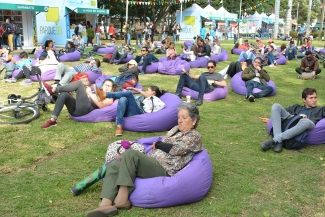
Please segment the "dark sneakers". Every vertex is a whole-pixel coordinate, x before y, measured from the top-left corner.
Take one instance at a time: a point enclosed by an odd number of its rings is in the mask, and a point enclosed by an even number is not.
[[[273,149],[274,152],[278,152],[278,153],[282,152],[282,149],[283,143],[276,143]]]
[[[269,149],[273,146],[274,146],[273,151],[280,153],[282,150],[283,143],[274,142],[272,138],[271,140],[269,140],[260,144],[260,146],[263,151],[267,151]]]
[[[251,102],[255,102],[255,98],[254,95],[249,95],[248,100]]]
[[[201,106],[203,104],[203,100],[202,99],[198,99],[196,103],[196,106]]]

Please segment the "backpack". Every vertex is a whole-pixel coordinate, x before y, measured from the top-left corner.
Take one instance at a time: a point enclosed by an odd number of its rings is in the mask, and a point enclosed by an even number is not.
[[[14,34],[19,35],[17,34],[22,34],[21,26],[18,24],[16,24],[15,27]]]
[[[112,58],[112,54],[106,54],[103,58],[103,60],[101,61],[106,62],[110,62],[111,58]]]
[[[308,132],[309,131],[305,131],[294,137],[287,140],[283,140],[283,147],[290,150],[295,149],[293,150],[298,150],[306,146],[306,139]],[[295,126],[299,121],[302,117],[299,115],[295,115],[295,116],[288,118],[282,121],[281,126],[282,132],[283,132]],[[272,138],[273,136],[273,129],[272,127],[271,132]]]
[[[141,104],[143,109],[146,113],[150,113],[155,112],[161,110],[166,107],[166,105],[162,100],[155,96],[151,96],[144,99]]]
[[[137,83],[138,82],[135,76],[131,73],[126,73],[124,74],[123,74],[117,77],[115,81],[116,84],[124,89],[126,89],[128,87],[134,87]]]
[[[76,36],[78,35],[79,31],[79,27],[78,24],[75,28],[74,32]]]

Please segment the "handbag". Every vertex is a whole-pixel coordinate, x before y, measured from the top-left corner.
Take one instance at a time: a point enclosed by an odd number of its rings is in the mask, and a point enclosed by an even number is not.
[[[88,79],[88,82],[90,80],[89,75],[86,73],[79,73],[75,74],[73,79],[70,81],[73,82],[78,81],[84,79]]]
[[[149,113],[156,112],[165,108],[166,106],[166,104],[161,100],[157,97],[155,96],[151,96],[144,99],[141,104],[143,109],[146,113]]]
[[[144,146],[141,144],[136,142],[132,142],[127,140],[119,140],[109,144],[105,157],[106,158],[106,162],[109,162],[117,158],[122,154],[128,149],[132,149],[140,152],[144,154],[146,154],[146,150]]]
[[[106,39],[106,34],[103,32],[101,32],[99,36],[101,40],[102,39]]]

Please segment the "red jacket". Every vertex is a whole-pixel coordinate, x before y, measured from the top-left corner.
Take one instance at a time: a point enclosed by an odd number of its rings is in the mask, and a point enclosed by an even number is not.
[[[0,26],[0,35],[2,38],[5,32],[2,26]]]

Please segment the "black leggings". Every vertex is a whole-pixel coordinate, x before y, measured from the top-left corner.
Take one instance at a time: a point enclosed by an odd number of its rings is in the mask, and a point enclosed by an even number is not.
[[[40,76],[41,74],[41,70],[36,66],[32,66],[30,71],[26,66],[23,66],[23,70],[20,71],[15,78],[17,80],[23,78],[30,79],[30,75],[36,75],[38,73]]]

